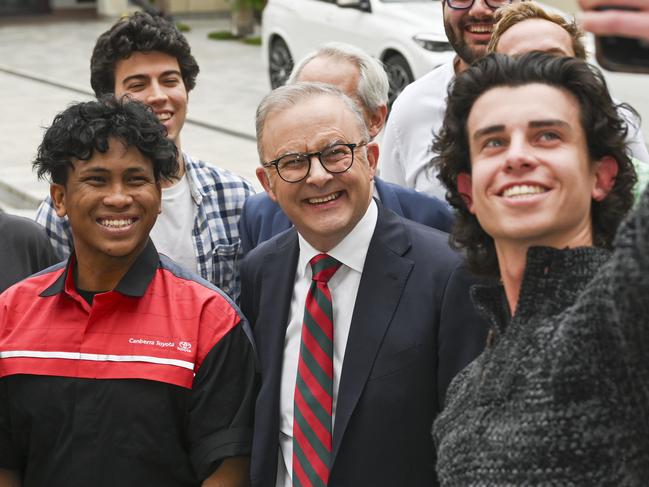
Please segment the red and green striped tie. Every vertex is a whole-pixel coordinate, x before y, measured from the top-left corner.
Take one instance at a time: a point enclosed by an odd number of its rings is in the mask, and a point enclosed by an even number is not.
[[[333,359],[333,316],[331,295],[327,283],[341,265],[337,260],[325,254],[317,254],[310,262],[313,275],[311,285],[307,295],[302,329],[297,378],[294,399],[294,408],[292,476],[293,486],[307,487],[314,486],[326,487],[329,475],[332,446]]]

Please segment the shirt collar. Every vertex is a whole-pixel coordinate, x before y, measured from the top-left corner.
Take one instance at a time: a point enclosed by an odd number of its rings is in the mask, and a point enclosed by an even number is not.
[[[202,185],[197,175],[194,170],[195,161],[186,153],[182,152],[183,157],[185,165],[185,173],[187,177],[189,184],[190,192],[194,203],[198,206],[200,205],[205,194],[202,189]]]
[[[151,239],[124,276],[117,285],[114,290],[122,294],[134,297],[142,297],[154,276],[159,266],[159,255]],[[76,258],[74,253],[69,256],[65,271],[46,289],[39,295],[43,297],[53,296],[64,291],[69,294],[76,294],[72,270],[76,264]]]
[[[377,203],[372,199],[364,215],[354,228],[331,250],[327,254],[336,259],[344,265],[360,273],[362,273],[369,246],[371,240],[376,226],[378,215]],[[316,255],[322,253],[313,247],[298,233],[300,252],[298,263],[298,273],[302,276],[306,275],[310,260]]]

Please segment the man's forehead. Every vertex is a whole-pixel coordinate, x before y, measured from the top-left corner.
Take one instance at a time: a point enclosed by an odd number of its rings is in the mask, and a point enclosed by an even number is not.
[[[321,55],[314,58],[304,65],[297,79],[298,81],[311,82],[318,82],[328,84],[335,86],[349,96],[353,98],[355,97],[360,74],[358,66],[349,60],[334,58],[335,57]]]
[[[139,76],[148,77],[156,77],[163,74],[176,73],[181,73],[179,64],[177,58],[169,54],[159,51],[135,51],[129,57],[118,60],[115,67],[115,75],[120,79]]]
[[[563,123],[569,126],[580,125],[579,115],[580,111],[580,106],[578,101],[572,93],[563,88],[542,83],[530,83],[516,86],[497,86],[489,89],[478,97],[471,108],[467,121],[467,127],[471,137],[476,132],[491,127],[501,126],[503,130],[507,127],[515,124],[529,127],[542,126],[534,122],[545,121],[555,121],[557,126]]]
[[[513,25],[502,34],[497,46],[496,51],[500,53],[511,55],[516,55],[538,50],[561,55],[571,56],[575,55],[571,36],[563,27],[549,20],[538,18],[534,18],[524,20]]]
[[[109,138],[107,150],[103,152],[94,147],[91,157],[87,159],[72,159],[73,167],[80,172],[96,171],[100,169],[108,171],[113,170],[126,171],[124,170],[146,169],[154,167],[151,160],[139,151],[136,145],[129,145],[123,140],[115,138]]]
[[[317,95],[299,101],[294,105],[272,112],[266,120],[263,138],[264,150],[274,155],[280,153],[315,150],[334,142],[355,142],[360,135],[356,117],[349,107],[339,98],[332,95]]]

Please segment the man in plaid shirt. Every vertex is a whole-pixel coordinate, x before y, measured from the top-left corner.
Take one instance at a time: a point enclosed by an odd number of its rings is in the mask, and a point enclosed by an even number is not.
[[[97,97],[113,92],[117,97],[129,96],[150,106],[160,122],[166,127],[168,136],[178,148],[180,169],[175,180],[163,184],[162,211],[151,233],[151,237],[160,253],[168,255],[182,266],[210,281],[238,301],[240,289],[238,266],[240,251],[240,238],[237,226],[244,200],[255,191],[247,181],[231,172],[193,159],[181,149],[180,136],[187,113],[188,93],[194,86],[199,69],[186,39],[171,23],[160,17],[153,17],[143,12],[120,20],[98,38],[91,59],[91,85]],[[52,243],[60,258],[66,258],[71,252],[73,242],[67,217],[58,217],[48,196],[37,211],[36,220],[45,227]]]

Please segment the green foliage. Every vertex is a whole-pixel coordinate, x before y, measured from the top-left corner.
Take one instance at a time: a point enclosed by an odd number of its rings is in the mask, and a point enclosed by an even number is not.
[[[261,11],[265,5],[266,0],[232,0],[232,5],[234,10],[241,10],[246,8],[250,8],[256,12],[261,12]]]
[[[215,40],[233,40],[237,39],[237,36],[236,36],[229,31],[215,31],[208,33],[207,37],[210,39]]]
[[[255,37],[246,37],[240,40],[245,44],[259,46],[261,46],[261,37],[257,36]]]

